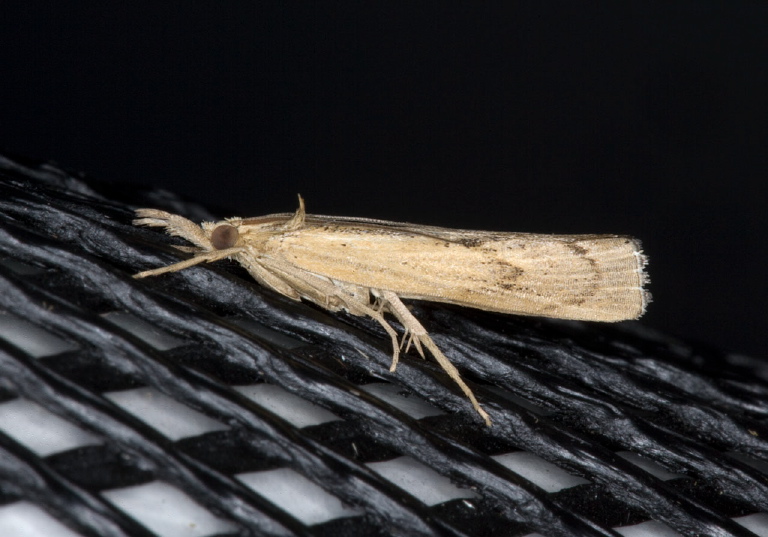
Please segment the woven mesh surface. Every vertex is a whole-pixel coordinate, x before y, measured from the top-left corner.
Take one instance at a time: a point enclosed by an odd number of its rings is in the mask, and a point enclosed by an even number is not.
[[[374,321],[326,311],[264,291],[233,263],[221,263],[138,281],[131,274],[179,260],[176,241],[155,230],[135,228],[130,224],[134,207],[162,208],[196,220],[213,218],[203,209],[161,191],[129,191],[76,178],[50,166],[2,158],[0,171],[0,310],[61,340],[63,351],[40,357],[0,339],[0,405],[28,400],[94,436],[91,444],[42,456],[0,429],[0,507],[25,499],[81,535],[159,535],[110,500],[112,491],[159,482],[173,487],[229,526],[221,535],[518,535],[575,536],[620,535],[614,529],[653,520],[685,535],[755,535],[733,519],[768,510],[768,448],[768,369],[764,362],[733,356],[668,338],[636,324],[606,325],[521,318],[440,305],[412,303],[412,309],[468,381],[495,423],[486,428],[451,380],[433,363],[408,354],[392,375],[390,340]],[[313,523],[272,500],[260,477],[288,471],[346,506],[346,515]],[[116,394],[144,389],[219,424],[202,434],[178,437],[120,406]],[[248,396],[244,386],[272,387],[325,410],[331,419],[301,425]],[[404,487],[381,471],[380,462],[406,460],[413,475],[422,472],[444,480],[459,492],[445,502]],[[581,483],[550,492],[505,463],[521,453],[553,464]],[[128,315],[159,330],[167,344],[154,343],[114,322],[114,315]],[[631,452],[658,465],[655,474],[640,467]],[[257,323],[272,331],[254,333],[247,323]],[[366,385],[393,387],[388,393]]]

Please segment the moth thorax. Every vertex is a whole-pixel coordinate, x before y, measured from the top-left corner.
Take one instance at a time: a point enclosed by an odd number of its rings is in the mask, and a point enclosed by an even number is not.
[[[223,224],[216,227],[211,234],[210,240],[213,246],[216,250],[222,250],[234,247],[239,238],[239,234],[237,228],[229,224]]]

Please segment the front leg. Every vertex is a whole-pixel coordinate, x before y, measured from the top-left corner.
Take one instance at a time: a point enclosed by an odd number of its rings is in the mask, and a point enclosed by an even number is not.
[[[170,272],[175,272],[205,262],[213,262],[237,254],[243,250],[240,248],[233,248],[225,250],[216,250],[202,253],[198,253],[192,258],[167,266],[136,273],[133,277],[138,279]]]

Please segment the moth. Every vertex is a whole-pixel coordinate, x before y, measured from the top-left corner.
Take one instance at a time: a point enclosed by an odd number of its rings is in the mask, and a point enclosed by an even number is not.
[[[181,249],[195,253],[193,257],[171,265],[135,274],[136,279],[153,276],[227,258],[238,261],[261,285],[297,301],[304,299],[330,311],[344,310],[353,315],[370,317],[380,324],[392,340],[393,353],[390,371],[395,372],[402,347],[407,351],[412,344],[423,358],[425,347],[466,396],[489,427],[492,421],[453,365],[401,299],[411,299],[447,303],[501,313],[567,319],[611,322],[639,318],[645,311],[651,295],[643,288],[648,279],[644,269],[647,262],[638,240],[621,235],[556,235],[459,230],[362,218],[349,218],[306,214],[304,201],[299,195],[299,209],[294,213],[282,213],[252,218],[231,218],[199,225],[178,215],[152,209],[137,209],[134,225],[165,228],[168,234],[184,238],[194,246]],[[384,314],[391,314],[404,328],[402,341]]]

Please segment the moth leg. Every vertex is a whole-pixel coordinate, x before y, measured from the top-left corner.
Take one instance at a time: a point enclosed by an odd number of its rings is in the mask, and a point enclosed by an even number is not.
[[[383,312],[385,308],[385,301],[378,297],[375,297],[374,300],[372,307],[375,311]]]
[[[332,311],[344,308],[352,315],[369,317],[377,321],[391,338],[393,350],[393,360],[389,371],[394,372],[399,361],[400,349],[398,334],[384,316],[385,311],[390,311],[394,299],[382,295],[377,291],[366,288],[362,289],[357,286],[336,282],[302,271],[291,265],[272,258],[264,257],[257,263],[250,263],[248,270],[259,282],[265,282],[263,271],[255,271],[250,268],[259,266],[275,273],[273,277],[284,280],[285,286],[292,289],[300,296]],[[407,329],[414,333],[420,331],[427,337],[426,332],[405,307],[393,293],[396,308],[398,303],[402,308],[414,321],[415,325],[403,322],[402,317],[398,317]],[[465,392],[471,393],[453,368],[454,373],[452,377],[459,382]],[[414,343],[423,355],[419,339],[413,339]],[[376,299],[373,304],[369,303],[371,293]],[[451,368],[454,367],[443,357]],[[416,325],[417,330],[410,329]],[[276,288],[280,293],[285,291]]]
[[[242,264],[256,281],[268,288],[293,300],[301,300],[301,296],[297,289],[278,272],[271,270],[262,262],[263,260],[249,253],[245,253],[236,260]]]
[[[417,351],[424,360],[426,358],[420,345],[419,340],[415,339],[412,333],[406,329],[401,340],[400,345],[401,351],[405,346],[404,352],[408,353],[412,344],[416,349]]]
[[[138,218],[133,220],[133,225],[155,227],[163,227],[169,235],[181,237],[201,248],[208,250],[212,250],[213,246],[203,230],[199,225],[181,216],[158,210],[152,209],[139,209],[134,212]]]
[[[397,332],[385,318],[382,309],[384,305],[382,301],[382,308],[378,309],[355,299],[351,299],[340,294],[336,294],[344,304],[346,308],[351,314],[361,316],[368,316],[378,322],[391,338],[393,350],[393,360],[390,368],[390,372],[394,372],[399,359],[400,351],[400,346]]]
[[[138,279],[150,276],[154,276],[165,273],[178,271],[205,262],[213,262],[239,253],[243,249],[239,248],[231,248],[223,250],[217,250],[210,252],[201,253],[189,259],[167,266],[141,272],[134,275],[133,277]]]
[[[398,337],[397,333],[394,329],[384,317],[382,312],[378,312],[373,309],[368,315],[379,323],[389,335],[392,341],[393,351],[393,360],[390,368],[390,372],[394,372],[399,359],[400,351],[398,344]]]
[[[185,253],[195,253],[199,252],[200,249],[198,247],[192,246],[170,245],[175,249]]]
[[[428,349],[438,363],[460,388],[464,394],[468,397],[477,413],[483,418],[487,425],[491,426],[490,417],[480,405],[471,389],[462,379],[458,370],[442,352],[429,335],[426,330],[407,308],[397,295],[391,291],[379,290],[380,295],[386,302],[389,310],[403,325],[407,332],[409,332],[418,351],[423,355],[422,345]],[[393,367],[397,364],[393,361]]]

